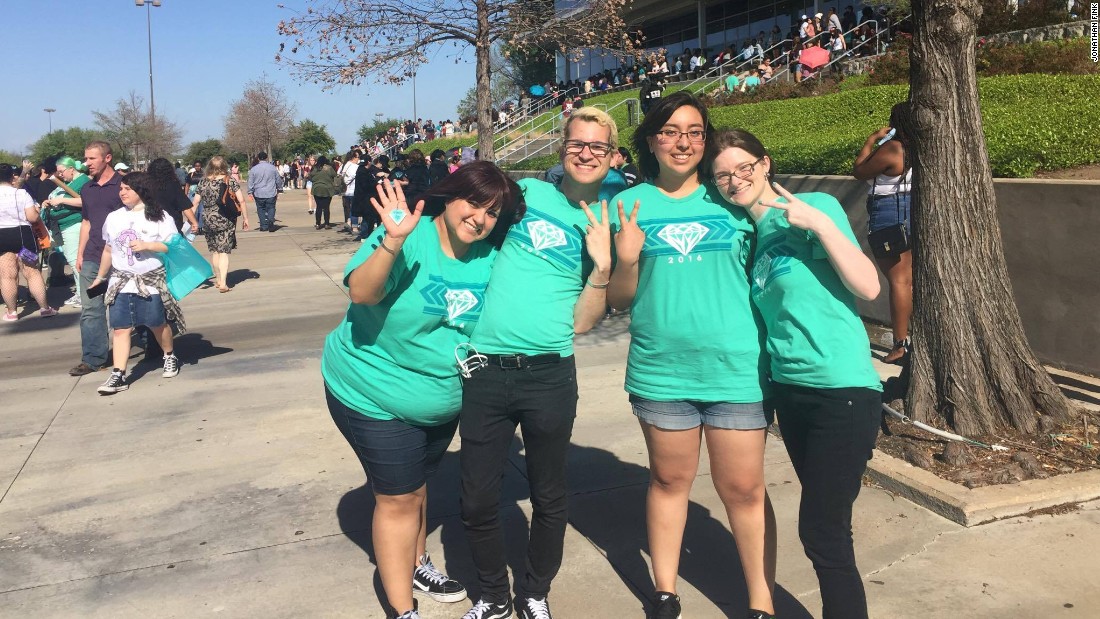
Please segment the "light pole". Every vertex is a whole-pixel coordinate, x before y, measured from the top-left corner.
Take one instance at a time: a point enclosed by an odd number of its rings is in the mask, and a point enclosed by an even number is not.
[[[147,11],[147,32],[150,88],[150,132],[151,143],[154,142],[151,135],[155,133],[155,110],[153,80],[152,52],[151,39],[151,7],[161,7],[162,0],[135,0],[136,6],[140,7],[145,6]]]
[[[52,113],[58,110],[54,108],[44,108],[44,111],[48,114],[49,124],[49,133],[52,134]]]

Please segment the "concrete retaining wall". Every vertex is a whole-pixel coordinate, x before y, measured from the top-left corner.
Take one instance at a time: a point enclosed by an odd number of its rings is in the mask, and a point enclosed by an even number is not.
[[[1049,365],[1100,376],[1100,181],[996,179],[994,184],[998,202],[1007,263],[1015,297],[1028,338],[1039,357]],[[867,222],[866,203],[867,183],[848,177],[822,176],[779,176],[778,181],[791,192],[822,191],[836,196],[843,204],[858,238],[867,252],[866,239]],[[874,302],[860,302],[861,313],[867,318],[886,324],[890,322],[885,280],[882,278],[883,292]]]

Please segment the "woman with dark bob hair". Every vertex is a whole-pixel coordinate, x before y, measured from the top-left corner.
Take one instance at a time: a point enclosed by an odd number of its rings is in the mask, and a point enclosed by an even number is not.
[[[762,322],[750,303],[747,264],[754,236],[752,222],[741,209],[731,209],[713,187],[706,184],[703,169],[705,150],[713,133],[706,107],[693,95],[682,90],[656,102],[632,137],[642,171],[651,180],[622,192],[613,200],[619,204],[621,229],[614,239],[618,260],[606,298],[614,309],[632,311],[625,387],[648,447],[651,476],[646,503],[647,531],[656,591],[652,618],[675,619],[682,614],[676,584],[690,497],[704,437],[708,447],[712,480],[725,508],[734,537],[748,593],[748,617],[759,619],[772,617],[776,543],[774,515],[766,493],[763,471],[766,430],[772,418],[766,399]],[[635,204],[629,219],[621,205]]]
[[[713,181],[731,207],[752,217],[758,233],[752,257],[752,299],[766,326],[770,379],[774,388],[777,414],[783,442],[802,487],[798,521],[799,538],[818,575],[824,618],[864,619],[868,616],[865,592],[855,560],[851,527],[852,507],[861,487],[862,476],[875,444],[881,416],[881,384],[870,358],[868,337],[856,309],[856,297],[869,300],[879,295],[879,280],[873,263],[861,250],[839,201],[827,193],[791,194],[771,180],[774,163],[759,140],[746,130],[727,130],[714,135],[709,147]]]
[[[328,407],[334,423],[357,454],[375,493],[372,535],[378,569],[392,613],[402,619],[418,618],[413,587],[440,602],[457,602],[466,598],[465,588],[434,567],[426,551],[426,480],[434,473],[457,428],[463,390],[456,360],[480,316],[491,267],[509,227],[526,212],[520,187],[494,164],[481,161],[469,164],[430,188],[411,210],[400,185],[387,180],[379,184],[371,203],[383,224],[359,249],[346,267],[344,280],[352,301],[341,324],[327,337],[321,361]]]

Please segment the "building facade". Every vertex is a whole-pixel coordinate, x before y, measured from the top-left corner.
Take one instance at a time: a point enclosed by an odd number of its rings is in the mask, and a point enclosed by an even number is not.
[[[765,49],[785,38],[793,25],[798,23],[801,15],[812,16],[819,11],[828,16],[828,8],[835,8],[840,15],[848,5],[858,12],[863,3],[858,1],[790,0],[633,0],[626,16],[626,22],[633,28],[639,29],[645,38],[644,45],[647,50],[665,49],[670,59],[686,50],[702,48],[711,59],[727,46],[739,51],[747,40],[762,38],[761,44]],[[559,81],[581,80],[608,69],[613,70],[620,66],[619,60],[602,50],[586,50],[581,59],[576,61],[561,55],[557,57],[557,77]],[[584,4],[575,0],[557,0],[556,7],[560,10],[567,10]]]

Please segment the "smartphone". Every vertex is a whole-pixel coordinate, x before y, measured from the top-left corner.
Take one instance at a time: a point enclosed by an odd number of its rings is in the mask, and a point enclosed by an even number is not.
[[[881,146],[890,140],[895,136],[896,132],[896,128],[891,128],[888,133],[881,138],[876,144],[876,146]]]
[[[105,294],[108,288],[108,284],[109,282],[105,280],[100,282],[100,284],[90,287],[85,291],[89,298],[93,298],[101,296]]]

